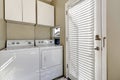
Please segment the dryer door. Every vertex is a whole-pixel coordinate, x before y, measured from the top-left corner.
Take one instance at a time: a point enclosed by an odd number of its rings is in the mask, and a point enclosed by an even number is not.
[[[42,68],[44,69],[52,67],[59,65],[63,64],[62,63],[62,48],[55,47],[51,47],[47,48],[48,47],[41,49],[42,57]]]

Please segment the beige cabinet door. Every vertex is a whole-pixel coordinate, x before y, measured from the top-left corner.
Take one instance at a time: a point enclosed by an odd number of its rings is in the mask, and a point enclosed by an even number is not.
[[[37,21],[38,25],[52,26],[54,26],[54,6],[50,5],[40,1],[38,1],[37,4]]]
[[[36,5],[35,7],[36,3],[36,0],[23,0],[23,22],[30,23],[31,23],[35,24],[36,22]]]
[[[10,20],[15,21],[20,21],[21,23],[22,19],[22,0],[5,0],[5,19],[7,20],[9,20],[12,21]]]

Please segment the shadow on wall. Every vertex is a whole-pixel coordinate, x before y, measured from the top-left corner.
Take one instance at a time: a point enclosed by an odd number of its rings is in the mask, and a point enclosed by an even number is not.
[[[3,6],[3,0],[0,0],[0,49],[4,48],[5,47],[6,35],[6,24],[4,20],[4,6],[3,8],[4,4]]]

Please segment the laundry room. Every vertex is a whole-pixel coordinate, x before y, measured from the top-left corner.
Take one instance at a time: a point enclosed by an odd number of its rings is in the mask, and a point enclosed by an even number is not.
[[[119,59],[120,61],[120,56],[119,51],[120,53],[120,35],[119,37],[120,31],[120,21],[119,0],[0,0],[0,80],[120,80],[119,72],[120,66]]]

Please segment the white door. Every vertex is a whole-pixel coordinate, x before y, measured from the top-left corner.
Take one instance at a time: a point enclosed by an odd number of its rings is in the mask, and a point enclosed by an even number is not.
[[[22,20],[22,0],[5,0],[5,18],[6,20],[19,21],[21,22]]]
[[[23,22],[30,23],[31,23],[35,24],[36,22],[36,0],[22,0],[23,2]]]
[[[102,35],[101,36],[102,30],[101,32],[102,28],[101,21],[102,16],[101,7],[101,0],[69,0],[68,6],[67,9],[67,15],[66,19],[67,23],[67,36],[66,34],[67,40],[67,48],[68,62],[67,60],[68,66],[68,75],[71,79],[72,80],[102,80],[102,74],[101,70],[102,66],[101,60],[102,56],[101,58],[102,53],[101,55],[102,46],[101,48],[102,43],[101,39]]]

